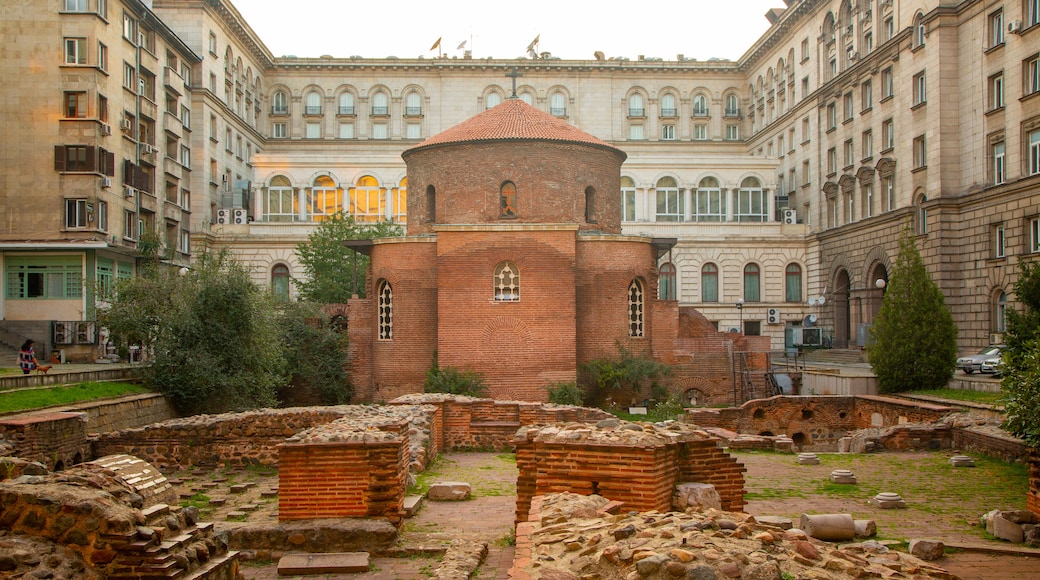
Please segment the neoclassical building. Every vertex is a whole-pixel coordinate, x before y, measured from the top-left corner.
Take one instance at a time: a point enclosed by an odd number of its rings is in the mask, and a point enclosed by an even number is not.
[[[92,283],[112,270],[130,276],[141,231],[156,231],[174,263],[206,248],[227,247],[279,296],[291,298],[301,271],[294,249],[324,216],[341,209],[364,220],[391,219],[409,223],[426,191],[411,191],[402,153],[517,94],[520,100],[628,154],[621,168],[616,196],[621,230],[626,235],[678,240],[657,262],[659,296],[697,310],[718,328],[769,337],[774,348],[817,341],[836,347],[862,346],[883,292],[900,231],[908,224],[958,323],[963,351],[1001,339],[1004,309],[1016,305],[1012,290],[1019,262],[1040,251],[1040,0],[787,0],[767,14],[771,28],[737,60],[591,58],[587,60],[450,58],[274,57],[228,0],[37,0],[0,15],[5,38],[20,38],[16,48],[4,48],[1,65],[9,80],[0,109],[6,128],[3,155],[8,167],[0,194],[7,216],[22,214],[19,191],[34,191],[33,219],[8,219],[0,233],[5,288],[1,304],[4,328],[48,327],[56,319],[91,321]],[[72,147],[72,163],[59,164],[58,147]],[[117,170],[98,164],[101,148]],[[811,314],[818,332],[802,332]],[[79,162],[80,146],[96,155]]]

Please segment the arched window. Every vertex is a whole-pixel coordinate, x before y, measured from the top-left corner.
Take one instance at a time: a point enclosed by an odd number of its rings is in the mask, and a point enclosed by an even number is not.
[[[500,188],[500,217],[517,217],[517,212],[516,208],[517,204],[517,193],[515,184],[511,182],[507,181]]]
[[[353,216],[357,222],[374,222],[382,219],[385,208],[381,189],[377,180],[371,176],[364,176],[358,180],[356,187],[350,189],[348,213]]]
[[[661,108],[660,117],[673,118],[677,116],[676,102],[674,94],[666,93],[661,97]]]
[[[355,104],[354,95],[349,92],[340,93],[339,100],[339,104],[338,113],[341,115],[355,115]]]
[[[712,263],[707,263],[702,266],[701,273],[701,302],[719,302],[718,281],[718,267]]]
[[[595,214],[595,200],[596,194],[595,190],[592,186],[588,186],[585,190],[584,198],[585,200],[585,214],[584,216],[586,223],[596,223]]]
[[[286,302],[290,300],[290,275],[289,268],[283,264],[277,264],[272,267],[271,274],[271,282],[272,294],[276,300]]]
[[[417,116],[422,114],[421,95],[417,92],[414,91],[407,94],[406,99],[406,104],[405,115]]]
[[[1007,295],[1004,291],[1000,291],[995,297],[994,306],[994,317],[992,327],[994,333],[1002,333],[1006,332]]]
[[[713,177],[706,177],[700,182],[696,191],[694,203],[695,221],[702,222],[721,222],[726,220],[726,201],[717,179]]]
[[[389,204],[390,214],[389,219],[394,222],[403,223],[407,222],[407,204],[408,188],[407,177],[404,177],[399,183],[397,188],[389,192]]]
[[[498,264],[495,269],[493,283],[495,301],[520,301],[520,275],[517,267],[513,262],[505,261]]]
[[[636,206],[636,190],[634,181],[628,176],[621,177],[621,194],[622,220],[627,222],[636,221],[637,217]]]
[[[766,202],[766,192],[761,187],[760,181],[754,177],[748,177],[743,180],[737,193],[735,206],[736,220],[740,222],[766,222],[768,211],[768,206]]]
[[[744,290],[743,297],[745,302],[761,302],[760,285],[760,270],[758,265],[753,263],[745,266],[744,271]]]
[[[912,48],[917,49],[925,44],[925,26],[923,22],[923,14],[917,13],[914,18],[913,23],[913,39]]]
[[[675,222],[682,221],[684,209],[683,199],[675,179],[671,177],[663,177],[657,182],[656,189],[656,221],[661,222]]]
[[[284,176],[276,176],[271,179],[266,192],[262,220],[269,222],[291,222],[295,220],[297,215],[297,201],[294,190],[288,178]]]
[[[927,211],[923,204],[927,201],[926,195],[922,194],[918,196],[916,206],[916,223],[918,235],[924,235],[928,233],[927,218],[928,218]]]
[[[432,222],[436,221],[436,193],[434,185],[428,185],[426,191],[427,221]]]
[[[644,336],[644,292],[642,283],[638,280],[633,280],[630,285],[628,291],[628,335],[631,337],[640,337]]]
[[[308,197],[308,208],[313,220],[320,221],[340,211],[342,207],[342,191],[328,175],[316,177]]]
[[[379,285],[378,294],[378,326],[379,340],[386,341],[392,340],[393,336],[393,293],[391,285],[387,280],[382,280]]]
[[[502,100],[502,98],[500,94],[496,92],[491,92],[486,96],[485,101],[485,108],[488,109],[492,108],[500,104]]]
[[[550,111],[553,116],[566,116],[566,107],[565,96],[561,93],[558,92],[551,95],[550,104]]]
[[[275,92],[272,98],[272,114],[287,114],[288,110],[288,99],[285,92],[280,90]]]
[[[708,116],[708,108],[707,99],[703,94],[698,94],[693,97],[693,115],[699,117],[704,117]]]
[[[642,95],[638,93],[635,93],[629,96],[629,117],[644,117],[645,115],[644,103]]]
[[[384,116],[389,114],[388,101],[388,97],[386,93],[381,91],[377,91],[372,96],[372,107],[371,114],[374,116]]]
[[[788,302],[800,303],[802,300],[802,268],[797,264],[790,264],[786,267],[785,278],[785,300]]]
[[[659,269],[659,298],[662,300],[676,300],[676,267],[671,263],[665,263]]]
[[[725,115],[731,117],[739,116],[739,101],[736,95],[730,94],[726,97],[725,104]]]
[[[308,115],[321,115],[321,94],[315,91],[307,93],[306,99],[305,114]]]
[[[533,105],[533,97],[530,93],[526,92],[522,92],[519,96],[520,100],[529,105]]]

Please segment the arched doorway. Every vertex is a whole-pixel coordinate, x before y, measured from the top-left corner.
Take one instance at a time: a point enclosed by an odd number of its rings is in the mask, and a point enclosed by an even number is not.
[[[867,307],[867,319],[864,321],[871,324],[879,312],[888,283],[888,274],[887,269],[884,264],[878,263],[872,270],[868,280],[868,287],[869,297]]]
[[[837,272],[835,280],[835,288],[833,293],[834,315],[834,331],[833,348],[848,348],[850,343],[851,321],[850,296],[850,278],[846,270],[842,269]]]

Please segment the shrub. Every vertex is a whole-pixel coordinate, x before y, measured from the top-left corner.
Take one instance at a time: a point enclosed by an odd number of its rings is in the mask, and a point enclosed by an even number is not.
[[[577,386],[575,382],[564,382],[560,383],[552,383],[546,387],[549,402],[554,404],[580,406],[584,405],[584,392]]]
[[[483,397],[486,392],[486,384],[481,373],[469,370],[460,370],[453,366],[448,366],[441,369],[438,365],[437,358],[435,353],[432,365],[428,371],[424,385],[424,392],[431,393],[441,393],[479,397]]]

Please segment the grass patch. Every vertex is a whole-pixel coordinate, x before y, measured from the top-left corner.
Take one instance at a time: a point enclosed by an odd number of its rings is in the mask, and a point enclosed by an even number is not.
[[[213,513],[214,509],[209,503],[210,498],[206,493],[198,492],[189,498],[181,500],[178,504],[182,507],[196,507],[199,511],[201,518],[206,518]]]
[[[7,375],[22,374],[22,370],[18,367],[0,367],[0,375]]]
[[[514,534],[510,532],[499,538],[494,541],[495,545],[502,548],[516,546],[516,538]]]
[[[913,395],[920,395],[940,398],[949,400],[989,404],[998,404],[1002,403],[1004,396],[1002,392],[991,392],[943,388],[937,389],[912,391],[906,394]]]
[[[40,389],[21,390],[4,393],[0,400],[0,412],[12,412],[47,407],[135,394],[148,393],[149,389],[137,383],[112,381],[87,382]]]

